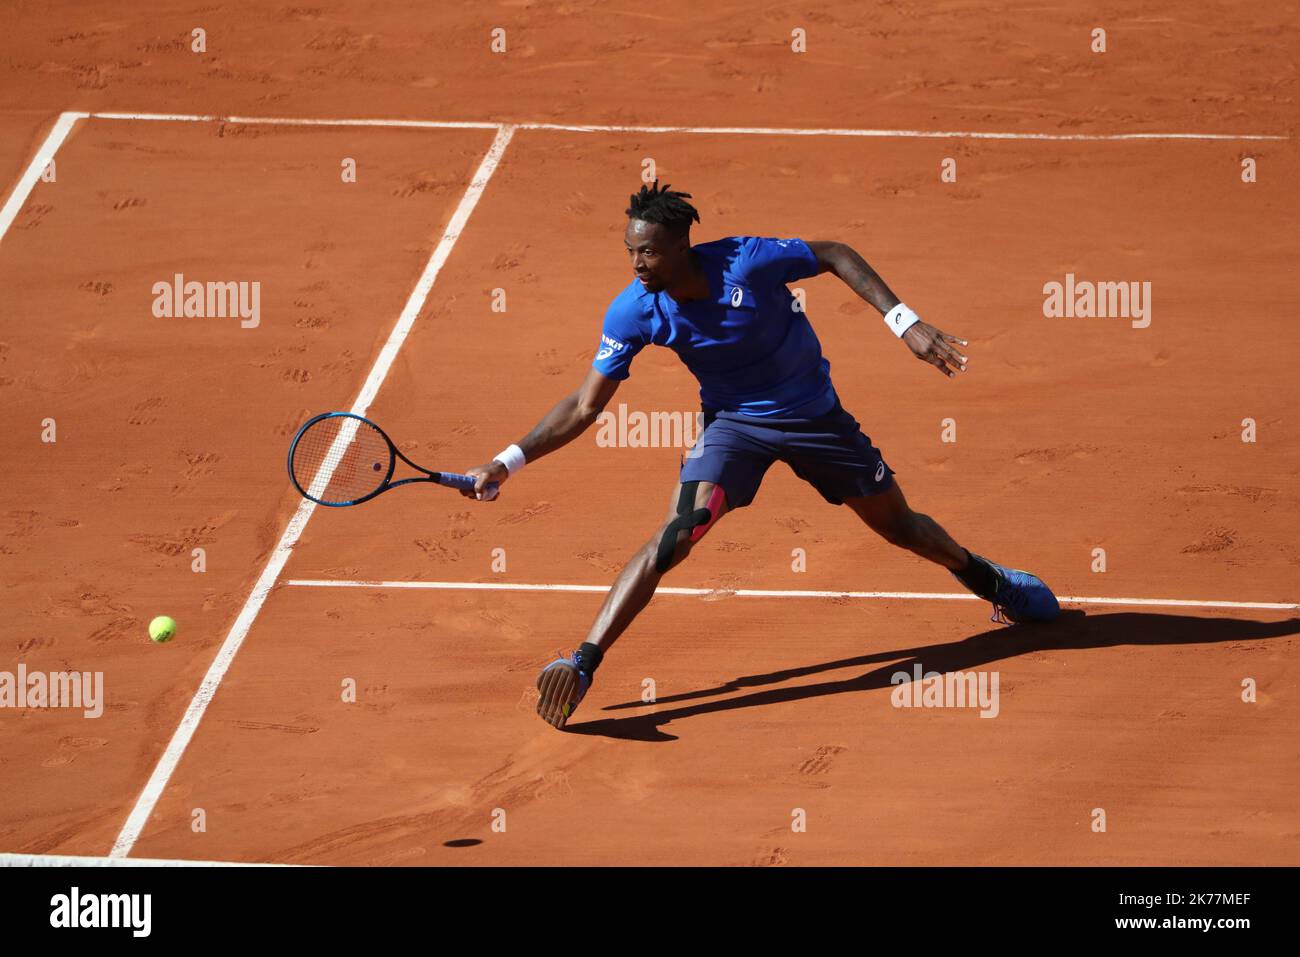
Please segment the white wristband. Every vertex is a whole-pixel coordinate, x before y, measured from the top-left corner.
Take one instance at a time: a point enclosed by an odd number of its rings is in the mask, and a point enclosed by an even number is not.
[[[884,316],[884,321],[895,336],[901,338],[906,330],[916,323],[920,321],[920,317],[908,307],[900,302]]]
[[[506,449],[496,455],[495,460],[500,462],[508,469],[508,474],[512,475],[521,469],[526,463],[525,456],[519,446],[512,444]]]

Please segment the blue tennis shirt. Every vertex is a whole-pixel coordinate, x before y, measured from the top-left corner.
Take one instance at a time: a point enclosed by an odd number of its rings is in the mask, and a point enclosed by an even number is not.
[[[739,236],[691,247],[711,284],[709,298],[678,303],[665,292],[649,293],[636,278],[610,303],[604,318],[601,340],[592,367],[613,380],[627,379],[634,356],[649,343],[673,349],[699,382],[702,407],[707,410],[730,411],[757,417],[818,417],[833,408],[836,397],[818,339],[805,313],[795,308],[795,299],[785,284],[818,274],[818,260],[804,240]]]

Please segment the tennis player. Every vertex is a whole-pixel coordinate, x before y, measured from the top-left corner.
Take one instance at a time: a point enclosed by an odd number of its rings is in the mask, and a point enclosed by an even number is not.
[[[961,547],[933,518],[912,510],[880,453],[840,403],[813,327],[786,284],[830,271],[882,314],[887,328],[917,357],[951,378],[966,369],[967,357],[957,350],[968,343],[925,323],[899,299],[855,250],[841,242],[737,236],[692,246],[689,227],[700,219],[687,194],[654,184],[631,196],[624,242],[636,278],[609,305],[593,364],[581,386],[555,406],[534,429],[487,464],[467,471],[476,479],[475,490],[461,493],[482,500],[487,482],[503,483],[525,465],[573,441],[589,428],[614,395],[639,351],[650,344],[672,348],[699,382],[704,424],[698,440],[683,460],[666,517],[620,572],[583,643],[571,657],[553,660],[539,675],[538,715],[561,729],[587,692],[603,656],[648,603],[663,575],[681,562],[725,513],[750,505],[770,464],[780,459],[833,505],[845,505],[885,540],[948,569],[970,591],[993,604],[995,621],[1046,622],[1059,614],[1057,598],[1039,577],[994,563]]]

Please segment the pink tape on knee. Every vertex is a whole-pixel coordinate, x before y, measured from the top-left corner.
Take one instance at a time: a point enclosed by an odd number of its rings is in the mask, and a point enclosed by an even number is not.
[[[706,506],[711,516],[707,523],[695,527],[690,536],[690,541],[694,542],[699,540],[717,520],[725,506],[725,491],[721,485],[715,485]]]

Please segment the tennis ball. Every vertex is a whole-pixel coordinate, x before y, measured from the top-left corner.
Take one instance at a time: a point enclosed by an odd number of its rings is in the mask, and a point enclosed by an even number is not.
[[[155,643],[162,643],[171,640],[175,634],[177,627],[175,621],[167,616],[157,616],[149,623],[149,636]]]

